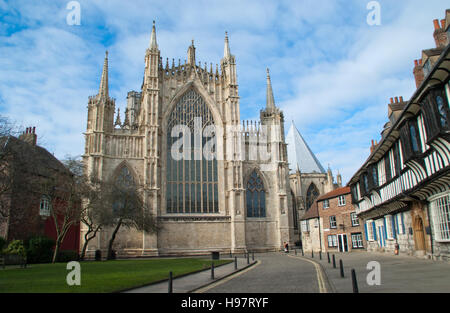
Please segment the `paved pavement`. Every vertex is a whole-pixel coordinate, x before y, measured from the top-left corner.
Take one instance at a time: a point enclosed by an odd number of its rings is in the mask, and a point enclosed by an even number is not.
[[[211,277],[211,270],[207,270],[181,277],[173,279],[172,289],[174,293],[184,293],[191,292],[198,288],[211,283],[231,274],[236,272],[234,262],[214,268],[214,281]],[[163,282],[154,284],[125,291],[125,293],[168,293],[168,281],[163,281]],[[247,262],[247,258],[242,255],[237,256],[238,272],[248,266]],[[252,260],[252,256],[250,254],[249,261],[250,264],[254,263]],[[227,257],[223,257],[222,259],[227,259]],[[255,261],[256,263],[256,254],[255,256]]]
[[[351,276],[351,269],[355,269],[357,278],[358,288],[360,293],[423,293],[450,292],[450,263],[439,261],[433,261],[405,255],[397,255],[383,253],[360,251],[361,252],[341,253],[335,253],[336,269],[332,266],[332,254],[330,254],[330,263],[328,263],[327,253],[323,253],[321,262],[316,252],[313,259],[310,253],[305,254],[305,258],[312,260],[320,264],[324,270],[334,292],[343,293],[348,293],[353,292]],[[367,264],[372,261],[379,262],[380,268],[380,285],[369,285],[367,281],[367,275],[374,273],[373,268],[367,269]],[[339,259],[343,260],[344,278],[340,277]],[[299,251],[297,258],[302,254]],[[371,274],[370,278],[375,278]]]
[[[302,293],[315,293],[319,292],[319,287],[316,270],[314,264],[306,260],[291,258],[282,253],[266,253],[264,254],[255,254],[255,258],[261,262],[254,268],[226,282],[206,291],[208,293]]]
[[[367,252],[335,253],[336,269],[332,264],[332,254],[330,254],[330,263],[328,263],[326,252],[322,254],[322,260],[319,260],[319,256],[316,252],[313,259],[310,253],[302,257],[300,251],[292,251],[288,254],[282,253],[269,253],[255,254],[256,264],[243,270],[247,266],[247,259],[241,255],[238,259],[238,269],[243,271],[236,272],[233,263],[215,268],[215,280],[211,280],[211,274],[209,270],[174,279],[173,284],[173,292],[180,293],[192,292],[213,293],[309,293],[326,292],[349,293],[353,292],[351,276],[351,269],[355,269],[356,273],[359,292],[364,293],[375,293],[386,292],[393,293],[404,292],[409,293],[450,292],[450,263],[421,259],[414,257],[402,255],[397,256],[384,253]],[[126,291],[134,293],[168,293],[168,281]],[[367,264],[373,260],[380,264],[380,285],[369,285],[366,278],[370,273],[374,273],[372,269],[367,269]],[[344,278],[340,277],[339,260],[343,260]]]

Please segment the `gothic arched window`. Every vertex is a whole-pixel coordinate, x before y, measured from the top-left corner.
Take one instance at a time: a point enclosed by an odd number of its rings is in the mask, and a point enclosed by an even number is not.
[[[313,182],[312,182],[308,188],[306,198],[306,210],[308,210],[310,208],[314,201],[319,195],[319,191]]]
[[[128,167],[124,165],[120,170],[117,176],[114,181],[114,193],[113,198],[114,197],[112,208],[114,213],[124,209],[125,206],[130,206],[131,204],[126,202],[134,201],[134,197],[136,194],[136,185],[133,177]]]
[[[266,217],[266,206],[265,191],[263,182],[259,174],[255,170],[251,174],[249,179],[247,183],[246,198],[247,213],[247,217]]]
[[[167,213],[218,213],[218,178],[217,161],[216,157],[205,157],[204,149],[214,153],[216,148],[216,141],[215,137],[206,137],[205,127],[214,125],[212,114],[207,105],[199,94],[193,90],[190,90],[181,97],[170,114],[168,121],[167,144],[167,167],[166,178],[167,182],[166,199],[166,203]],[[189,143],[189,147],[183,145],[180,152],[184,155],[179,160],[173,158],[172,149],[180,139],[184,143]],[[172,137],[172,129],[180,126],[189,129],[190,134],[183,133],[178,137]],[[185,140],[180,137],[186,135],[190,137]]]

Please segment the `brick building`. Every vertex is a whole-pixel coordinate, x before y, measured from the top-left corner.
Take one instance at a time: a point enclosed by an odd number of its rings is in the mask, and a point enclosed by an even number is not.
[[[363,233],[363,229],[351,201],[351,192],[349,187],[342,187],[321,196],[317,200],[317,207],[321,222],[321,230],[323,245],[323,251],[335,251],[346,252],[358,249],[363,249],[365,246],[365,239]]]
[[[13,136],[6,136],[0,137],[0,236],[8,241],[15,240],[25,240],[31,237],[43,235],[56,240],[56,230],[54,220],[50,213],[52,205],[59,219],[64,218],[57,213],[67,205],[63,198],[53,196],[64,192],[63,187],[54,184],[57,182],[72,181],[73,174],[57,159],[45,149],[37,145],[37,136],[34,128],[27,128],[25,132],[17,138]],[[60,248],[62,250],[71,250],[79,252],[80,228],[79,222],[70,227]]]

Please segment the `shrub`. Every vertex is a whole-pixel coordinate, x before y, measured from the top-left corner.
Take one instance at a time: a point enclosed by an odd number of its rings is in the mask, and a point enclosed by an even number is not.
[[[26,253],[24,245],[22,240],[12,240],[6,249],[5,252],[7,254],[14,254],[24,256],[26,256]]]
[[[49,263],[52,261],[53,253],[53,248],[55,244],[54,240],[44,236],[37,236],[29,239],[26,246],[27,258],[29,263]]]
[[[79,260],[79,256],[77,251],[71,250],[60,250],[57,257],[57,262],[64,262],[77,261]]]

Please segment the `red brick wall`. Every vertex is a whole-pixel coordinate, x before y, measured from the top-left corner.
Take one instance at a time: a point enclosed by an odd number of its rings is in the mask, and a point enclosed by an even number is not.
[[[327,199],[329,203],[329,208],[324,209],[324,200],[318,201],[318,206],[319,214],[322,220],[322,230],[324,242],[323,244],[325,251],[335,252],[338,251],[338,247],[328,247],[328,235],[347,235],[347,243],[348,251],[353,251],[352,243],[352,239],[351,235],[355,233],[360,233],[364,249],[366,246],[364,228],[361,220],[359,220],[359,226],[352,226],[351,218],[350,214],[356,212],[351,202],[351,193],[345,195],[345,205],[341,206],[338,205],[338,200],[339,196],[333,198]],[[336,216],[336,228],[331,228],[330,223],[330,216]],[[356,250],[362,250],[360,248]]]

